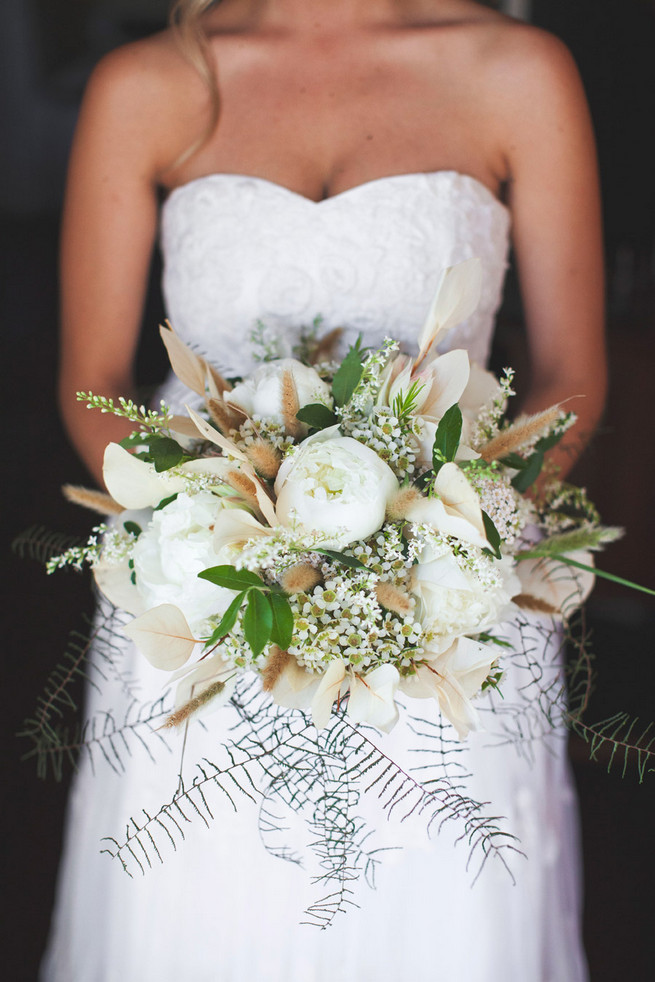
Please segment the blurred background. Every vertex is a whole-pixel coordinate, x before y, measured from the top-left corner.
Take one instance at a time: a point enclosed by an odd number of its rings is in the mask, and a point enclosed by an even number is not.
[[[0,326],[3,347],[1,388],[4,477],[3,597],[7,610],[3,656],[4,872],[2,883],[3,975],[12,982],[35,981],[52,905],[67,782],[38,781],[33,761],[20,761],[25,748],[15,735],[32,712],[44,679],[61,657],[68,635],[90,610],[90,587],[85,577],[66,572],[50,579],[36,563],[14,557],[9,550],[12,535],[32,525],[85,535],[93,520],[61,499],[60,484],[89,482],[60,428],[55,406],[54,380],[57,358],[57,238],[67,156],[83,87],[96,61],[111,48],[164,26],[168,0],[2,0],[0,15]],[[573,480],[585,485],[607,523],[624,525],[628,534],[602,557],[604,567],[655,588],[652,474],[655,447],[652,410],[655,302],[655,144],[651,137],[655,113],[655,0],[505,0],[504,9],[562,36],[576,57],[587,90],[597,134],[602,175],[608,275],[608,336],[612,377],[608,407],[600,432],[578,467]],[[580,793],[586,874],[585,934],[593,982],[652,979],[653,775],[640,787],[633,775],[605,774],[607,760],[591,764],[582,741],[571,739],[571,756]],[[587,610],[600,679],[588,718],[598,721],[621,709],[644,720],[653,718],[655,601],[600,580]],[[155,329],[164,314],[158,289],[159,259],[155,258],[139,361],[139,380],[147,392],[166,368]],[[494,354],[495,365],[512,364],[520,374],[524,359],[520,303],[514,279],[510,276]]]

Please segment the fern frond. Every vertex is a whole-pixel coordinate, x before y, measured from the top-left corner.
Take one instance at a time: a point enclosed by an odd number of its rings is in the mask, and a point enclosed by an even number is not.
[[[22,558],[32,559],[44,565],[51,559],[72,548],[82,548],[85,544],[85,540],[79,537],[68,534],[54,532],[41,526],[32,526],[12,540],[12,550]]]
[[[620,712],[598,723],[588,724],[575,717],[570,718],[571,729],[586,742],[589,748],[589,756],[592,761],[604,763],[608,772],[618,769],[624,778],[629,770],[635,769],[642,784],[647,774],[655,772],[655,726],[652,722],[640,726],[638,718],[631,717],[628,713]]]

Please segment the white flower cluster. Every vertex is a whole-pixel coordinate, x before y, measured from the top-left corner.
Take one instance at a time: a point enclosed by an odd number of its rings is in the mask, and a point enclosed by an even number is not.
[[[474,467],[467,468],[467,478],[479,496],[481,508],[489,515],[503,541],[504,547],[510,547],[514,545],[526,523],[533,515],[533,507],[512,486],[510,476],[488,467],[482,469]]]
[[[133,543],[134,537],[128,533],[109,530],[104,523],[94,527],[86,543],[82,546],[74,546],[57,555],[51,557],[46,564],[46,573],[51,574],[57,570],[69,566],[79,571],[83,569],[85,562],[93,565],[98,562],[101,555],[108,546],[109,539],[109,548],[124,555],[129,548],[128,543]]]
[[[516,394],[512,386],[514,375],[514,370],[506,367],[498,383],[497,391],[485,405],[479,409],[471,437],[471,445],[475,450],[482,446],[498,433],[500,423],[504,415],[508,399]]]
[[[237,445],[245,448],[262,439],[266,441],[273,447],[284,454],[294,445],[293,438],[287,435],[283,425],[277,422],[264,419],[260,416],[254,415],[248,418],[240,425],[238,430],[231,433]]]
[[[372,588],[363,586],[357,589],[348,575],[341,573],[328,578],[323,586],[317,586],[310,595],[300,595],[292,599],[295,621],[294,637],[288,651],[308,670],[322,673],[332,660],[341,659],[356,667],[359,672],[384,663],[392,663],[399,669],[410,666],[413,659],[421,655],[420,642],[424,630],[411,614],[403,618],[384,610],[376,599]]]
[[[414,437],[418,435],[418,423],[413,421],[413,429],[401,424],[401,422],[388,407],[377,407],[366,420],[350,420],[344,421],[342,428],[349,435],[373,449],[381,459],[387,463],[401,481],[413,474],[416,470],[417,446]]]

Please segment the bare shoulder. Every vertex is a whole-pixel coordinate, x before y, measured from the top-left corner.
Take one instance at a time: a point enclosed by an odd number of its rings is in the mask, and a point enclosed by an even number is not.
[[[575,61],[565,44],[547,31],[497,14],[494,19],[478,23],[476,31],[471,30],[471,45],[475,50],[481,80],[494,95],[515,106],[523,105],[533,110],[550,102],[573,97],[576,101],[581,93],[581,82]]]
[[[95,68],[87,86],[82,112],[89,125],[104,129],[107,135],[129,141],[133,139],[141,145],[144,161],[150,161],[153,171],[164,170],[195,137],[207,110],[207,94],[197,71],[184,57],[171,31],[167,30],[142,40],[117,48],[102,58]]]

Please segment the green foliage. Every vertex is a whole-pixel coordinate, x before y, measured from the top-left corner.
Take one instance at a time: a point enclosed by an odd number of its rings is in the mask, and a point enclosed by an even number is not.
[[[236,622],[238,614],[245,599],[247,590],[237,594],[226,610],[221,620],[205,644],[206,648],[213,646],[221,641],[232,629]]]
[[[490,549],[482,551],[489,552],[497,559],[502,559],[502,554],[500,549],[501,543],[501,537],[495,525],[489,515],[482,509],[482,515],[485,532]]]
[[[345,406],[353,394],[361,378],[363,370],[363,362],[360,349],[357,344],[351,348],[335,374],[332,384],[332,393],[336,407]]]
[[[256,589],[248,591],[246,608],[243,620],[243,627],[246,640],[256,658],[270,640],[273,626],[273,614],[267,595]]]
[[[72,550],[83,550],[86,545],[86,540],[66,534],[53,532],[41,526],[32,526],[12,540],[12,550],[22,558],[28,558],[45,565],[51,560]]]
[[[639,783],[643,783],[647,774],[655,772],[655,728],[651,722],[640,728],[639,720],[621,712],[603,721],[593,724],[584,723],[581,719],[572,716],[569,721],[572,730],[588,744],[590,760],[598,762],[605,761],[608,773],[619,768],[622,778],[633,768],[637,772]]]
[[[294,624],[293,612],[285,595],[280,592],[272,591],[268,597],[272,613],[272,623],[270,635],[270,640],[284,651],[290,646],[292,640]]]
[[[393,415],[396,417],[401,425],[407,422],[408,418],[416,411],[418,397],[425,387],[424,383],[417,379],[414,381],[406,392],[402,391],[394,398],[392,408]]]
[[[203,570],[198,574],[199,578],[207,580],[223,588],[237,591],[248,590],[253,587],[266,590],[267,586],[263,579],[256,574],[247,570],[239,570],[230,565],[220,565]]]
[[[454,404],[444,414],[438,424],[433,445],[433,469],[436,476],[444,463],[453,461],[460,443],[463,422],[461,410],[458,405]]]
[[[321,430],[339,423],[339,418],[326,406],[320,403],[312,403],[301,408],[296,415],[297,419],[315,430]]]
[[[511,482],[513,487],[520,493],[525,493],[539,476],[543,467],[544,459],[544,452],[536,450],[527,458],[522,458],[517,455],[512,455],[512,458],[522,462],[519,471],[513,478]],[[509,466],[515,467],[515,463]]]
[[[270,642],[285,649],[290,645],[293,633],[294,619],[286,594],[277,587],[270,586],[258,575],[247,570],[239,570],[229,564],[203,570],[198,576],[226,589],[238,591],[237,595],[230,605],[205,645],[209,647],[218,643],[232,630],[242,607],[246,607],[242,621],[245,638],[256,659]]]
[[[316,547],[311,550],[324,555],[332,561],[353,569],[360,569],[365,570],[368,568],[365,564],[355,557],[341,552],[323,548]]]
[[[171,417],[168,408],[162,403],[160,412],[148,409],[143,405],[138,406],[131,400],[119,397],[117,406],[113,399],[81,391],[76,393],[77,400],[86,403],[88,409],[98,409],[103,413],[109,413],[129,420],[141,427],[152,432],[158,432],[167,429]]]

